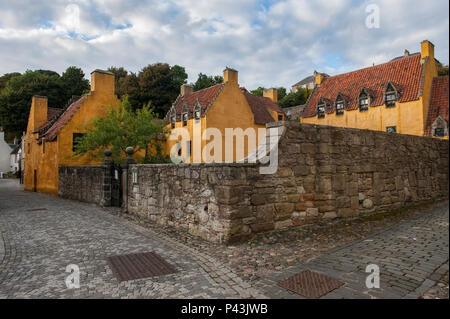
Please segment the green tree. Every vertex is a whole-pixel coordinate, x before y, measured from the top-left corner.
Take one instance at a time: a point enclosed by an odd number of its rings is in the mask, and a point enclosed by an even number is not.
[[[141,70],[138,75],[138,79],[140,91],[140,101],[141,105],[145,105],[151,102],[152,106],[157,114],[162,117],[165,115],[178,95],[182,84],[186,83],[187,75],[184,68],[177,65],[171,67],[165,63],[158,63],[149,65]]]
[[[63,88],[65,96],[65,100],[68,101],[70,100],[72,96],[80,96],[84,93],[90,89],[89,81],[85,77],[83,70],[74,66],[69,66],[66,70],[62,75],[60,79],[62,88]]]
[[[168,160],[162,153],[166,132],[164,122],[156,116],[149,104],[133,112],[131,105],[125,95],[117,107],[110,106],[106,115],[94,119],[88,126],[85,134],[78,139],[78,143],[75,147],[75,156],[80,156],[88,153],[92,157],[100,158],[104,156],[104,150],[110,148],[113,153],[112,158],[118,163],[126,156],[125,149],[131,145],[134,149],[135,153],[144,152],[144,157],[137,159],[143,163],[158,162],[167,162]]]
[[[122,97],[118,95],[119,88],[119,84],[122,79],[127,77],[128,73],[128,71],[122,67],[115,67],[111,66],[106,70],[114,74],[115,78],[115,91],[119,98]]]
[[[128,97],[128,100],[131,105],[132,109],[135,110],[142,107],[141,101],[139,81],[137,75],[134,73],[129,73],[128,75],[119,79],[117,86],[116,93],[119,98],[126,96]]]
[[[287,94],[286,88],[282,87],[280,87],[277,89],[277,93],[278,101],[282,100]]]
[[[20,76],[21,74],[17,72],[13,72],[15,73],[7,73],[0,77],[0,93],[6,85],[9,80],[10,79],[17,76]]]
[[[251,94],[259,96],[263,96],[263,93],[265,88],[263,87],[258,87],[257,89],[253,90],[250,91]]]
[[[61,83],[60,77],[56,72],[44,70],[37,70],[35,71],[27,71],[22,75],[13,77],[8,81],[5,87],[0,94],[0,122],[6,131],[11,131],[16,133],[16,135],[21,135],[21,132],[26,130],[29,112],[33,95],[48,96],[48,106],[56,108],[64,106],[67,101],[65,92]]]
[[[299,88],[295,93],[291,92],[283,97],[282,99],[279,99],[279,103],[280,107],[284,108],[289,107],[305,104],[312,91],[305,88]]]
[[[218,75],[214,76],[207,76],[206,74],[200,73],[199,72],[197,81],[196,81],[193,86],[195,92],[196,91],[210,87],[223,82],[223,77]]]

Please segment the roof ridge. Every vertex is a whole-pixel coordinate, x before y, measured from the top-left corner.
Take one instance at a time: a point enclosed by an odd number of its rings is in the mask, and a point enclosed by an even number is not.
[[[405,59],[411,58],[415,56],[421,54],[418,52],[416,53],[410,54],[410,55],[399,58],[395,60],[391,60],[387,62],[382,63],[375,65],[366,67],[351,71],[342,73],[327,77],[326,77],[322,80],[325,81],[328,79],[334,78],[340,76],[357,72],[368,69],[383,66],[387,64],[394,63],[396,63]]]

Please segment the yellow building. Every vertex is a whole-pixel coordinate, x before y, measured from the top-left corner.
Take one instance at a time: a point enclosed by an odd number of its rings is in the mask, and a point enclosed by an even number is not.
[[[252,95],[244,88],[238,86],[238,71],[228,68],[224,70],[224,82],[208,88],[194,92],[192,87],[184,84],[179,95],[166,116],[166,123],[171,132],[172,139],[167,141],[167,153],[174,152],[174,148],[179,156],[190,162],[205,162],[205,158],[199,150],[202,150],[212,158],[214,162],[230,162],[242,159],[254,150],[259,142],[265,135],[265,125],[271,122],[284,120],[285,115],[277,103],[277,89],[266,89],[263,97]],[[222,149],[209,149],[206,145],[220,136]],[[238,135],[240,128],[246,136],[239,142],[239,137],[227,138],[227,131],[233,130]],[[176,130],[183,127],[189,135],[183,140]],[[252,131],[248,128],[255,130],[256,145],[248,141]],[[243,153],[239,152],[237,145],[243,145]],[[206,135],[209,131],[211,135]]]
[[[107,105],[116,105],[117,101],[114,91],[114,74],[96,69],[91,75],[91,89],[90,93],[80,98],[73,99],[65,109],[58,109],[48,108],[47,97],[33,96],[32,101],[25,140],[25,161],[24,186],[26,190],[58,194],[58,165],[93,165],[101,163],[86,156],[72,158],[74,145],[76,142],[76,138],[83,134],[83,130],[93,119],[106,113]]]
[[[429,109],[430,95],[432,88],[433,79],[437,77],[437,66],[434,54],[434,45],[428,40],[421,42],[421,53],[410,54],[406,49],[403,56],[394,59],[386,63],[339,75],[324,78],[322,74],[315,75],[316,87],[307,102],[300,121],[306,123],[392,132],[415,135],[426,135],[424,131]],[[448,97],[447,99],[447,115],[448,113]],[[448,129],[448,116],[446,124]]]

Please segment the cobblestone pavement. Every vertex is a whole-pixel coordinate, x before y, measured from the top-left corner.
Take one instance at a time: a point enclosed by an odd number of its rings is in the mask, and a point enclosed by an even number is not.
[[[303,232],[299,240],[283,246],[283,255],[278,255],[280,247],[274,244],[272,252],[260,249],[251,243],[232,246],[226,246],[208,243],[188,235],[183,235],[172,229],[146,224],[142,226],[125,214],[120,217],[94,205],[66,200],[53,196],[22,191],[15,181],[0,179],[0,298],[302,298],[276,285],[278,281],[306,269],[313,270],[343,281],[345,285],[322,298],[448,298],[448,203],[441,204],[429,212],[418,213],[385,229],[388,224],[381,222],[368,228],[379,232],[363,238],[357,227],[368,227],[349,223],[338,229],[339,236],[344,237],[351,233],[356,234],[342,247],[338,248],[344,241],[333,242],[337,234]],[[118,283],[106,263],[106,256],[149,251],[155,251],[178,269],[178,273],[165,276],[149,278]],[[380,266],[381,288],[368,290],[365,285],[365,267],[372,263]],[[80,289],[66,289],[65,279],[68,275],[65,270],[68,264],[77,264],[81,270]],[[260,267],[257,272],[248,268],[240,269],[234,260],[245,260],[246,265],[264,265],[266,254],[272,258],[270,264],[274,267]],[[290,251],[292,256],[287,263],[273,264],[273,261],[288,256]],[[268,242],[280,235],[280,242],[284,238],[282,233],[266,237]],[[328,252],[318,243],[320,238],[328,244]],[[301,242],[306,244],[300,248],[296,247]],[[245,274],[257,273],[254,277]]]
[[[343,286],[329,293],[321,298],[420,298],[433,287],[444,285],[448,284],[448,276],[444,279],[449,269],[449,210],[448,205],[444,204],[430,212],[419,215],[409,220],[393,226],[378,233],[321,255],[308,262],[299,264],[286,270],[278,272],[272,272],[263,279],[257,282],[257,287],[271,298],[300,298],[299,296],[276,286],[276,282],[307,269],[321,273],[344,282]],[[366,267],[370,264],[378,265],[380,272],[380,289],[367,289],[366,284]]]
[[[89,204],[66,200],[53,196],[22,191],[15,181],[0,179],[0,298],[242,298],[261,298],[265,297],[239,278],[229,269],[207,256],[167,237],[112,215],[100,208]],[[106,257],[122,254],[155,251],[180,271],[174,274],[118,283],[106,262]],[[68,275],[65,271],[68,264],[77,264],[80,269],[80,289],[67,289],[65,280]]]

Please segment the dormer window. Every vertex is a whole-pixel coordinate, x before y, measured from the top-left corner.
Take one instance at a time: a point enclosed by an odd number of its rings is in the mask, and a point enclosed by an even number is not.
[[[393,84],[389,82],[387,86],[386,87],[384,94],[384,98],[386,106],[387,107],[394,107],[398,98],[398,94],[396,89]]]
[[[370,97],[366,89],[364,88],[361,92],[358,98],[358,103],[360,112],[367,111],[370,104]]]
[[[344,110],[346,105],[346,103],[344,99],[341,94],[339,94],[335,102],[336,114],[337,115],[342,115],[344,114]]]
[[[194,111],[193,117],[195,118],[196,122],[200,120],[201,114],[201,106],[198,100],[197,101],[197,102],[195,106]]]
[[[176,116],[176,114],[174,110],[173,110],[170,116],[171,127],[174,128],[175,128]]]
[[[183,106],[182,115],[183,126],[187,126],[188,116],[188,109],[186,104]]]
[[[325,111],[326,105],[325,101],[321,98],[317,106],[317,114],[318,118],[324,118],[325,116]]]

